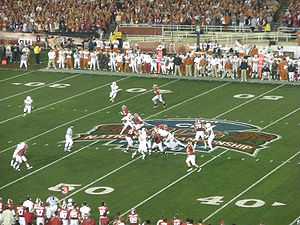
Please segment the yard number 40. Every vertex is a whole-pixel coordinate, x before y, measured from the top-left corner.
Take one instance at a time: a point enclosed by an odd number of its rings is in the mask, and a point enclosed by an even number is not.
[[[265,205],[265,202],[261,200],[257,199],[242,199],[244,200],[240,200],[235,203],[236,206],[246,208],[257,208],[261,207]],[[200,201],[201,204],[208,205],[217,205],[215,206],[221,205],[224,201],[224,196],[211,196],[209,197],[199,198],[196,200]]]

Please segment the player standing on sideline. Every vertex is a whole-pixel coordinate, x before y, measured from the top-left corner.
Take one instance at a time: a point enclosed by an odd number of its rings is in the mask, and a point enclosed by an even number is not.
[[[158,107],[158,102],[162,103],[165,108],[166,106],[166,104],[162,97],[161,92],[161,91],[158,85],[154,84],[153,86],[153,90],[155,95],[152,99],[152,100],[154,104],[154,108]]]
[[[189,172],[193,170],[193,166],[194,167],[198,169],[197,173],[198,172],[201,170],[201,166],[200,168],[196,163],[196,153],[191,140],[189,140],[187,145],[186,148],[186,155],[187,153],[186,163],[188,167],[187,173],[188,172]]]
[[[120,90],[116,82],[112,82],[111,86],[109,87],[111,87],[111,91],[109,95],[111,103],[112,101],[113,103],[115,99],[117,95],[117,94]]]
[[[108,225],[109,223],[109,217],[108,219],[109,210],[105,203],[106,202],[102,202],[100,207],[98,207],[99,215],[99,225]]]
[[[32,105],[33,101],[31,97],[29,96],[28,95],[24,101],[24,111],[23,109],[24,113],[23,116],[26,116],[26,112],[28,114],[30,114],[32,110]]]
[[[201,141],[202,140],[204,144],[204,147],[206,150],[207,146],[205,139],[205,127],[204,123],[199,120],[196,120],[194,126],[195,132],[196,130],[195,139],[194,148],[196,148],[197,143],[201,137]]]
[[[205,124],[206,130],[206,131],[208,138],[208,145],[211,151],[213,148],[212,143],[215,137],[215,135],[213,129],[215,126],[213,125],[210,124],[212,123],[207,123]]]
[[[28,55],[25,53],[24,52],[21,56],[20,63],[20,69],[24,68],[23,67],[24,65],[26,71],[28,68]]]
[[[28,145],[24,142],[20,142],[22,143],[18,144],[13,154],[13,156],[11,162],[11,166],[18,171],[20,171],[20,167],[23,161],[24,162],[25,162],[27,169],[31,169],[32,167],[27,161],[26,155],[28,147]]]
[[[73,145],[73,126],[71,126],[67,129],[65,137],[65,144],[64,151],[66,152],[70,152]]]
[[[128,216],[128,223],[125,224],[133,225],[137,225],[141,223],[139,222],[141,222],[139,217],[138,214],[137,214],[135,209],[133,209],[135,208],[131,209],[130,214]]]

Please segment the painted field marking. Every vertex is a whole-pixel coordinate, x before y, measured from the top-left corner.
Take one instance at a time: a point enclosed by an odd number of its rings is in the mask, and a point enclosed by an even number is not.
[[[126,211],[121,214],[121,216],[123,216],[127,214],[133,208],[137,208],[141,206],[155,197],[163,192],[176,184],[192,174],[198,170],[196,169],[195,169],[190,172],[189,172],[182,176],[177,179],[164,187],[158,191],[154,193],[147,198],[136,205],[130,208]],[[210,163],[222,155],[229,151],[230,150],[225,150],[212,158],[206,162],[199,166],[203,167],[208,164]]]
[[[65,102],[69,100],[86,94],[92,92],[96,90],[102,89],[102,88],[107,86],[111,84],[111,82],[110,82],[103,85],[99,86],[95,88],[90,89],[75,95],[69,96],[71,97],[64,98],[61,100],[51,103],[51,104],[40,107],[33,110],[33,112],[36,112],[42,110],[60,103]],[[3,124],[14,119],[21,117],[23,117],[23,114],[20,114],[2,121],[0,121],[0,124]],[[115,81],[117,82],[128,79],[131,77],[126,77],[125,78],[121,78],[121,79]]]
[[[4,79],[0,80],[0,82],[5,82],[5,81],[13,79],[19,77],[24,76],[31,73],[36,72],[34,71],[29,71],[21,74],[17,74],[19,75],[14,76]]]
[[[65,156],[50,163],[34,171],[7,184],[1,187],[0,186],[0,190],[1,190],[14,184],[21,180],[25,179],[25,178],[30,176],[56,163],[61,161],[66,158],[78,152],[99,142],[100,141],[95,141],[84,147],[75,151],[70,154]],[[153,90],[149,90],[149,91],[144,92],[129,98],[120,102],[116,103],[112,105],[97,111],[96,112],[102,111],[112,107],[120,104],[135,98],[139,96],[143,95],[152,91]],[[165,84],[161,85],[161,87],[166,86],[179,80],[173,80]],[[230,83],[225,83],[214,88],[214,90],[222,87],[226,85],[224,84],[228,84]],[[167,109],[160,111],[160,113],[162,113],[168,110],[168,107]],[[180,103],[183,104],[188,100],[185,100]],[[6,149],[5,151],[6,151],[10,149]],[[179,105],[178,103],[177,106]],[[156,115],[158,114],[157,112]],[[209,93],[208,91],[207,93]]]
[[[11,98],[25,94],[33,91],[39,89],[43,88],[47,86],[55,84],[59,82],[75,78],[76,77],[80,76],[80,74],[76,74],[59,80],[58,80],[51,83],[42,85],[35,88],[30,89],[22,92],[20,92],[16,94],[2,98],[1,97],[0,102],[4,101]]]
[[[64,126],[82,119],[87,117],[89,116],[105,110],[124,102],[125,100],[121,101],[123,102],[118,102],[110,106],[90,113],[65,123],[53,128],[46,131],[30,138],[25,140],[25,142],[27,142],[35,139],[46,134],[55,130],[59,128]],[[227,85],[231,83],[230,82],[218,86],[212,89],[198,95],[197,96],[199,97],[205,94],[211,93],[210,92]],[[188,99],[186,100],[184,100],[184,101],[170,107],[168,107],[164,110],[161,112],[164,112],[174,108],[187,102],[191,100]],[[9,147],[1,151],[0,150],[0,154],[1,154],[15,147],[15,145],[10,147]],[[153,90],[148,90],[148,91],[140,93],[141,94],[135,95],[138,96],[151,92]],[[177,81],[179,80],[174,80],[170,82],[169,82],[164,85],[161,85],[161,87]],[[152,118],[160,113],[156,113],[151,116]],[[130,100],[133,98],[135,98],[135,96],[134,96],[129,99],[128,99],[125,101]]]
[[[300,218],[300,216],[298,217],[292,221],[289,225],[298,225],[296,223]]]
[[[262,177],[258,180],[243,191],[241,192],[225,204],[221,207],[216,210],[208,216],[203,220],[204,222],[208,220],[225,208],[230,204],[247,192],[263,181],[271,175],[280,169],[284,166],[291,160],[293,159],[300,154],[300,151],[299,151],[293,155],[288,159],[286,160],[278,166]]]

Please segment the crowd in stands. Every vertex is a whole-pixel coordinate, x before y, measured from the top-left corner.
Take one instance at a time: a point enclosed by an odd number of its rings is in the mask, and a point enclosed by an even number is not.
[[[116,1],[104,0],[100,1],[80,0],[45,0],[41,1],[37,0],[2,0],[0,3],[0,31],[27,32],[97,32],[101,33],[106,32],[117,10],[117,6]]]
[[[200,20],[201,25],[208,25],[227,26],[229,25],[238,26],[242,28],[246,26],[253,27],[253,29],[261,29],[262,31],[264,25],[273,23],[273,18],[279,7],[279,2],[275,0],[212,0],[205,0],[201,1],[195,0],[164,0],[166,1],[152,0],[147,1],[143,0],[126,0],[122,8],[117,15],[116,19],[117,23],[128,23],[135,24],[139,23],[144,24],[165,24],[186,25],[195,24],[197,19]]]
[[[122,216],[121,213],[116,213],[114,217],[110,213],[110,208],[103,201],[97,208],[97,222],[93,217],[94,213],[92,208],[85,201],[80,205],[75,202],[70,198],[61,202],[56,196],[49,196],[44,203],[38,197],[34,203],[30,197],[29,197],[23,202],[16,204],[13,200],[9,199],[5,203],[0,196],[0,225],[79,225],[152,225],[212,225],[202,222],[202,219],[195,221],[191,218],[183,219],[176,216],[170,219],[162,218],[157,221],[144,220],[142,221],[135,208],[131,209],[130,212]],[[224,220],[220,220],[220,225],[225,225]],[[261,222],[259,225],[263,225]]]
[[[137,24],[137,23],[148,24],[163,24],[186,25],[196,24],[196,19],[200,21],[202,25],[238,26],[242,28],[246,26],[262,31],[266,25],[271,26],[275,14],[279,7],[278,0],[204,0],[200,1],[196,0],[126,0],[122,1],[114,0],[103,0],[99,1],[91,0],[45,0],[41,1],[37,0],[2,0],[0,3],[0,30],[5,31],[30,32],[85,32],[98,31],[99,33],[107,31],[111,22]]]
[[[300,1],[296,0],[290,0],[288,8],[286,12],[283,16],[282,21],[284,25],[290,27],[294,27],[299,28],[300,26]]]

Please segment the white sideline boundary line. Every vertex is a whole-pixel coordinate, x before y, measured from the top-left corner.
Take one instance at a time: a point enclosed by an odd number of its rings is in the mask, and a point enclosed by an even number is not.
[[[35,88],[30,89],[22,92],[20,92],[16,94],[2,98],[1,97],[0,102],[4,101],[17,96],[23,95],[23,94],[31,92],[48,86],[51,85],[58,83],[56,82],[61,82],[67,80],[75,78],[79,76],[80,76],[80,74],[76,74],[71,76],[52,82],[48,84],[42,85]]]
[[[27,142],[35,139],[53,131],[69,124],[73,123],[82,119],[98,113],[106,110],[113,107],[121,104],[125,102],[129,101],[138,97],[149,93],[153,91],[151,90],[144,92],[118,102],[90,113],[86,114],[82,116],[72,120],[59,125],[46,131],[25,140],[23,141],[26,142]],[[166,86],[170,84],[179,81],[177,80],[172,80],[160,86],[162,87]],[[1,154],[15,147],[15,145],[12,146],[7,148],[1,151],[0,150],[0,154]]]
[[[297,217],[297,218],[292,221],[289,225],[296,225],[297,220],[300,219],[300,216]]]
[[[264,180],[271,175],[284,166],[291,160],[293,159],[300,154],[300,151],[299,151],[293,155],[288,159],[272,170],[264,176],[262,177],[254,183],[248,187],[248,188],[241,192],[225,204],[221,207],[212,213],[203,220],[205,222],[209,219],[211,218],[219,212],[225,208],[234,201],[253,188]]]
[[[19,77],[24,76],[31,73],[36,72],[34,71],[27,71],[29,72],[22,73],[15,76],[0,80],[0,84],[1,82],[5,82],[5,81],[13,79]]]
[[[84,147],[75,151],[70,154],[65,156],[50,163],[32,172],[5,185],[1,187],[0,186],[0,190],[1,190],[16,183],[21,180],[34,174],[56,163],[82,150],[99,142],[100,141],[95,141]],[[105,107],[107,108],[115,106],[132,99],[150,92],[153,90],[149,90],[149,91],[144,92],[122,101],[108,107]],[[226,83],[221,85],[220,85],[210,90],[205,92],[205,93],[209,93],[213,90],[220,88],[226,85],[230,84],[231,83]],[[166,86],[179,80],[173,80],[169,82],[168,82],[165,84],[161,85],[161,87]],[[162,113],[172,108],[171,106],[170,108],[166,108],[166,109],[159,112],[152,116],[157,115],[160,113]],[[189,100],[187,99],[177,104],[177,106],[183,104]],[[203,93],[202,93],[198,95],[203,95]],[[103,109],[100,110],[106,110],[105,108]]]
[[[102,88],[107,86],[111,84],[111,82],[104,84],[100,86],[90,89],[87,90],[83,92],[77,93],[79,94],[73,95],[71,96],[60,100],[52,103],[48,105],[47,105],[34,109],[34,112],[36,112],[47,108],[55,105],[69,100],[86,94],[92,92],[96,90],[102,89]],[[23,117],[23,114],[20,114],[2,121],[0,121],[0,124],[3,124],[14,119],[21,117]],[[128,77],[124,78],[122,78],[115,81],[117,82],[128,79],[130,78]]]
[[[164,187],[158,191],[154,193],[144,200],[136,205],[128,209],[128,210],[121,214],[121,216],[123,216],[127,214],[133,208],[137,208],[141,206],[155,197],[171,187],[187,177],[194,173],[198,169],[195,169],[190,172],[189,172],[182,176],[177,179]],[[206,165],[210,163],[222,155],[229,151],[230,150],[225,150],[212,158],[201,165],[199,166],[202,168]]]

